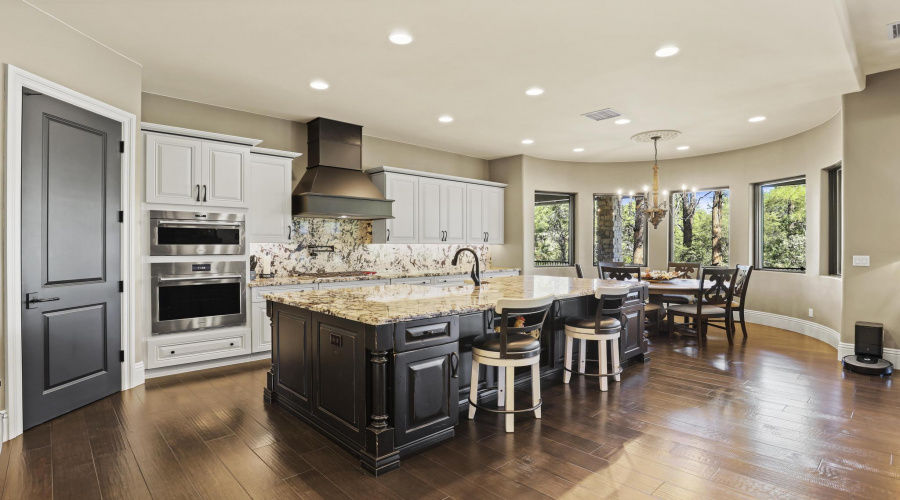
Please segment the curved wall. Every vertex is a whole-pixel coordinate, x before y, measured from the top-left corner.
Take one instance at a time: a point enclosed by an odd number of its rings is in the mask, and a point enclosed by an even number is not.
[[[805,174],[807,183],[807,271],[801,274],[765,271],[754,271],[748,298],[748,309],[797,319],[801,325],[811,321],[835,331],[841,331],[842,284],[840,279],[827,276],[827,201],[824,169],[842,160],[842,141],[841,118],[839,113],[827,122],[806,132],[774,142],[750,148],[711,155],[679,159],[662,159],[660,166],[661,188],[676,188],[683,184],[700,188],[728,187],[731,197],[730,220],[731,264],[752,263],[752,184]],[[531,258],[533,251],[533,197],[536,190],[576,193],[576,258],[589,272],[592,262],[593,194],[614,194],[618,188],[639,190],[652,179],[651,162],[609,163],[584,163],[555,161],[523,156],[491,161],[491,180],[508,183],[506,204],[507,224],[505,234],[506,245],[492,248],[493,265],[522,267],[524,273],[574,276],[574,268],[534,268]],[[669,231],[667,220],[656,229],[649,227],[649,265],[655,269],[664,269],[667,265]],[[814,309],[814,318],[809,318],[809,309]],[[836,337],[828,343],[838,345]]]

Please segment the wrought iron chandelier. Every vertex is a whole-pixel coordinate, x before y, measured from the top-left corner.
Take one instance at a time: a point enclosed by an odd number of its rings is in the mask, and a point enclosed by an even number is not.
[[[653,225],[654,229],[658,228],[659,223],[664,220],[669,208],[668,195],[668,191],[663,190],[660,194],[658,155],[658,142],[661,140],[668,140],[679,136],[680,132],[672,130],[662,130],[646,132],[633,136],[631,139],[637,142],[652,142],[654,149],[654,156],[652,186],[652,192],[645,184],[643,200],[636,208],[642,212],[647,220]],[[661,193],[663,200],[659,201]]]

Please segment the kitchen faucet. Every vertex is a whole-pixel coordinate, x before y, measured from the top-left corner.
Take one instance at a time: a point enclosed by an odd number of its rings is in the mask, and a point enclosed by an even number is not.
[[[479,287],[481,283],[480,262],[477,253],[472,249],[467,247],[463,247],[458,250],[454,256],[452,260],[451,265],[456,266],[458,263],[460,254],[467,251],[473,255],[475,259],[475,262],[470,275],[476,287]]]

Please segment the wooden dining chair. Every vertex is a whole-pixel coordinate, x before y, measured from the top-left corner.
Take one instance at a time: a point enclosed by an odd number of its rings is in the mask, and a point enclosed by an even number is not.
[[[584,275],[583,270],[580,264],[581,263],[576,263],[575,266],[576,274],[577,278],[584,278]]]
[[[622,265],[620,266],[600,266],[600,278],[622,281],[633,279],[642,282],[640,266],[628,266]],[[659,334],[662,326],[663,318],[663,309],[661,305],[654,303],[645,302],[644,306],[645,314],[644,329],[651,332],[655,335]]]
[[[719,326],[714,324],[710,325],[710,320],[721,319],[724,323],[724,327],[729,345],[733,344],[733,324],[726,319],[732,315],[735,283],[737,279],[737,269],[729,268],[713,268],[703,267],[701,275],[701,287],[694,304],[684,304],[674,305],[668,308],[668,329],[671,334],[675,329],[675,317],[679,316],[689,318],[695,325],[695,329],[699,338],[706,337],[708,326]],[[678,325],[679,328],[687,328],[687,325]]]
[[[603,268],[622,267],[626,265],[624,262],[597,262],[597,268],[598,274],[600,279],[606,279],[603,272]]]
[[[670,272],[675,272],[679,273],[678,279],[699,279],[700,270],[702,265],[699,263],[682,263],[669,261],[667,270]],[[660,297],[660,301],[665,304],[687,304],[691,303],[691,296],[686,295],[664,294]]]
[[[745,311],[746,295],[749,285],[750,277],[754,268],[753,266],[736,265],[737,273],[735,280],[731,312],[725,320],[730,324],[732,334],[736,333],[734,314],[737,313],[741,325],[743,337],[748,338],[745,320]]]

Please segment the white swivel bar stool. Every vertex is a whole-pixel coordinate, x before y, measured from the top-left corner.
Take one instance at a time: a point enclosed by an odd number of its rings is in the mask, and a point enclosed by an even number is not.
[[[619,358],[619,343],[622,325],[619,318],[624,301],[632,285],[605,279],[595,290],[595,295],[599,300],[596,316],[570,316],[565,319],[565,333],[566,337],[564,367],[564,383],[568,384],[573,373],[588,376],[599,377],[601,391],[608,391],[608,378],[613,377],[616,381],[620,381],[621,368]],[[598,341],[598,354],[599,374],[586,373],[586,354],[588,341]],[[573,345],[575,339],[580,340],[579,353],[579,365],[577,371],[572,369],[573,357]],[[607,362],[612,364],[612,371],[608,371]]]
[[[494,309],[501,318],[499,334],[492,332],[475,338],[472,345],[473,359],[469,403],[469,418],[473,419],[478,408],[489,412],[505,414],[505,430],[510,433],[514,431],[514,413],[534,412],[535,418],[541,418],[540,407],[542,403],[540,395],[540,340],[530,334],[535,331],[540,332],[553,300],[552,296],[532,299],[500,299]],[[480,364],[498,367],[498,403],[496,409],[477,405]],[[531,366],[532,384],[532,408],[514,410],[514,401],[515,367]],[[525,318],[525,324],[520,327],[511,326],[511,321],[519,316]]]

